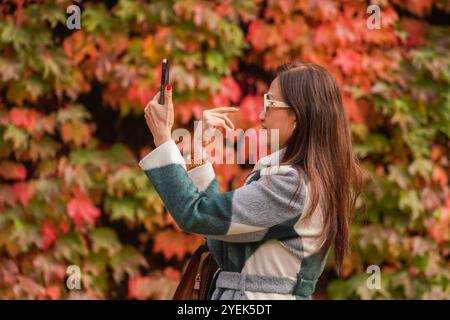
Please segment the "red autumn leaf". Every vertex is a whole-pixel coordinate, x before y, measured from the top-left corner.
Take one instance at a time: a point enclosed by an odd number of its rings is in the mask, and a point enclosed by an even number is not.
[[[425,40],[424,37],[427,29],[425,23],[419,20],[406,18],[402,18],[400,23],[402,30],[406,31],[408,35],[406,41],[406,45],[410,47],[419,46],[423,44]]]
[[[360,71],[361,61],[361,55],[355,52],[354,50],[350,49],[341,49],[337,51],[336,59],[335,57],[334,62],[334,64],[342,68],[343,73],[347,75],[350,75],[355,72],[359,72]]]
[[[341,16],[338,21],[334,25],[334,35],[342,47],[351,47],[351,44],[358,43],[360,39],[359,35],[353,26],[354,23],[352,19],[344,16]]]
[[[237,103],[241,96],[241,90],[237,82],[231,77],[226,77],[221,79],[220,84],[220,90],[213,95],[210,100],[210,106],[213,107],[228,106],[232,103]]]
[[[249,95],[244,98],[241,103],[239,113],[244,116],[253,123],[255,123],[259,122],[259,116],[263,109],[263,97],[260,95],[255,96]]]
[[[128,281],[128,298],[131,299],[143,300],[148,298],[152,291],[152,281],[151,277],[144,277],[140,275],[136,276],[138,277],[133,278]]]
[[[74,192],[74,197],[70,200],[67,206],[67,211],[69,216],[73,221],[76,227],[80,227],[83,222],[86,222],[90,224],[94,223],[96,218],[98,218],[100,214],[100,210],[93,205],[90,198],[78,189],[74,189],[73,194]]]
[[[214,108],[215,107],[228,106],[229,104],[229,97],[228,97],[225,95],[224,95],[219,91],[210,98],[208,105],[209,106]]]
[[[322,47],[322,46],[326,49],[332,50],[334,46],[330,45],[335,41],[333,41],[334,35],[335,30],[333,24],[329,23],[324,23],[315,28],[314,30],[313,37],[314,45],[317,47]]]
[[[301,40],[305,34],[309,31],[309,29],[303,18],[300,17],[286,21],[281,25],[279,27],[279,32],[285,41],[290,44],[293,44]]]
[[[59,230],[60,230],[62,234],[65,234],[69,232],[70,228],[69,223],[68,225],[67,221],[64,220],[60,222],[59,226]]]
[[[399,18],[399,16],[395,10],[392,6],[388,6],[390,7],[385,8],[382,10],[382,14],[381,25],[382,29],[388,29],[386,30],[392,29]]]
[[[51,221],[45,220],[41,225],[41,232],[43,239],[43,251],[47,251],[52,244],[56,241],[57,237],[57,231],[55,227]]]
[[[253,20],[248,28],[248,32],[246,38],[253,46],[255,50],[260,51],[261,51],[266,48],[267,44],[267,39],[269,34],[266,26],[263,21],[259,20]]]
[[[35,110],[31,109],[15,108],[11,110],[10,109],[9,116],[12,124],[13,124],[17,127],[24,128],[29,132],[31,132],[34,124],[38,118],[38,114]]]
[[[328,21],[326,20],[333,21],[339,13],[339,3],[335,1],[331,0],[323,0],[321,1],[297,1],[296,8],[303,11],[306,15],[315,19],[315,20]]]
[[[140,275],[136,277],[128,280],[128,289],[127,298],[130,299],[134,299],[132,298],[139,299],[137,298],[136,289],[136,281],[138,277],[141,277],[141,275]]]
[[[141,84],[134,85],[129,87],[127,94],[127,96],[130,101],[134,101],[144,108],[149,101],[153,98],[153,95],[148,86],[148,84],[143,83]]]
[[[29,200],[33,195],[34,194],[34,190],[30,185],[30,184],[23,182],[18,182],[13,185],[13,190],[17,198],[18,198],[22,205],[26,206],[28,204]]]
[[[61,292],[61,286],[59,285],[56,285],[48,287],[45,290],[46,295],[52,300],[57,300],[60,298]]]
[[[226,77],[221,79],[220,84],[220,89],[222,94],[227,95],[230,99],[232,103],[236,103],[239,101],[241,94],[241,90],[238,83],[231,77]]]
[[[317,4],[317,8],[319,13],[320,18],[324,20],[332,20],[336,17],[339,12],[339,3],[335,1],[329,0],[320,0],[322,1],[312,2]]]
[[[10,161],[4,161],[0,163],[0,177],[2,177],[6,179],[19,180],[23,180],[26,178],[26,174],[27,174],[25,166],[23,164],[17,163]]]
[[[220,4],[222,5],[218,5],[215,9],[215,11],[220,17],[227,16],[231,11],[231,9],[225,4]]]
[[[197,101],[189,101],[187,102],[178,104],[176,108],[175,109],[176,113],[180,118],[181,123],[185,124],[188,123],[194,116],[194,119],[200,119],[203,111],[204,109],[201,103]]]

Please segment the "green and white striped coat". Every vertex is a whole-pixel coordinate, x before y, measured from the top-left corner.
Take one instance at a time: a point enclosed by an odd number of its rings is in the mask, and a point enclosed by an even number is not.
[[[276,165],[286,149],[280,150],[260,159],[256,164],[242,187],[228,192],[221,192],[210,162],[186,172],[185,161],[174,141],[169,139],[142,159],[139,164],[156,189],[167,208],[181,229],[190,233],[200,234],[207,238],[207,244],[218,264],[223,271],[219,276],[212,299],[310,299],[315,287],[316,282],[323,270],[327,255],[323,256],[318,253],[322,242],[319,236],[323,227],[323,215],[319,207],[308,220],[302,216],[308,205],[309,182],[304,177],[300,178],[296,169],[288,165]],[[299,193],[293,200],[297,188]]]

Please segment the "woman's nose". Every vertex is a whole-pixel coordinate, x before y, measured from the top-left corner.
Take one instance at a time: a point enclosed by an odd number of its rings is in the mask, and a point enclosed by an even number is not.
[[[260,120],[264,120],[265,118],[265,111],[264,110],[260,112],[262,113],[259,114],[259,118]]]

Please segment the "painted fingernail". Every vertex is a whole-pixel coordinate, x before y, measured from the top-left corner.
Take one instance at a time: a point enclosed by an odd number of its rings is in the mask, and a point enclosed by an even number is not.
[[[169,83],[166,87],[166,90],[170,91],[172,87],[171,86]]]

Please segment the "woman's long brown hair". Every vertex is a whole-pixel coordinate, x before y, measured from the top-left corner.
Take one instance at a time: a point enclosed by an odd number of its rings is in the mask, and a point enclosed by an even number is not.
[[[287,143],[282,163],[288,163],[295,166],[301,175],[306,174],[310,184],[310,205],[305,215],[306,219],[312,214],[318,205],[322,206],[324,214],[324,230],[322,236],[325,241],[320,252],[325,253],[334,242],[334,255],[337,271],[340,273],[344,258],[349,251],[350,225],[356,200],[361,191],[363,181],[361,169],[358,160],[353,154],[351,136],[347,117],[343,104],[341,93],[337,83],[333,76],[324,68],[318,65],[298,62],[292,62],[279,67],[276,72],[279,82],[280,89],[285,102],[293,107],[297,120],[297,125],[294,132]]]

